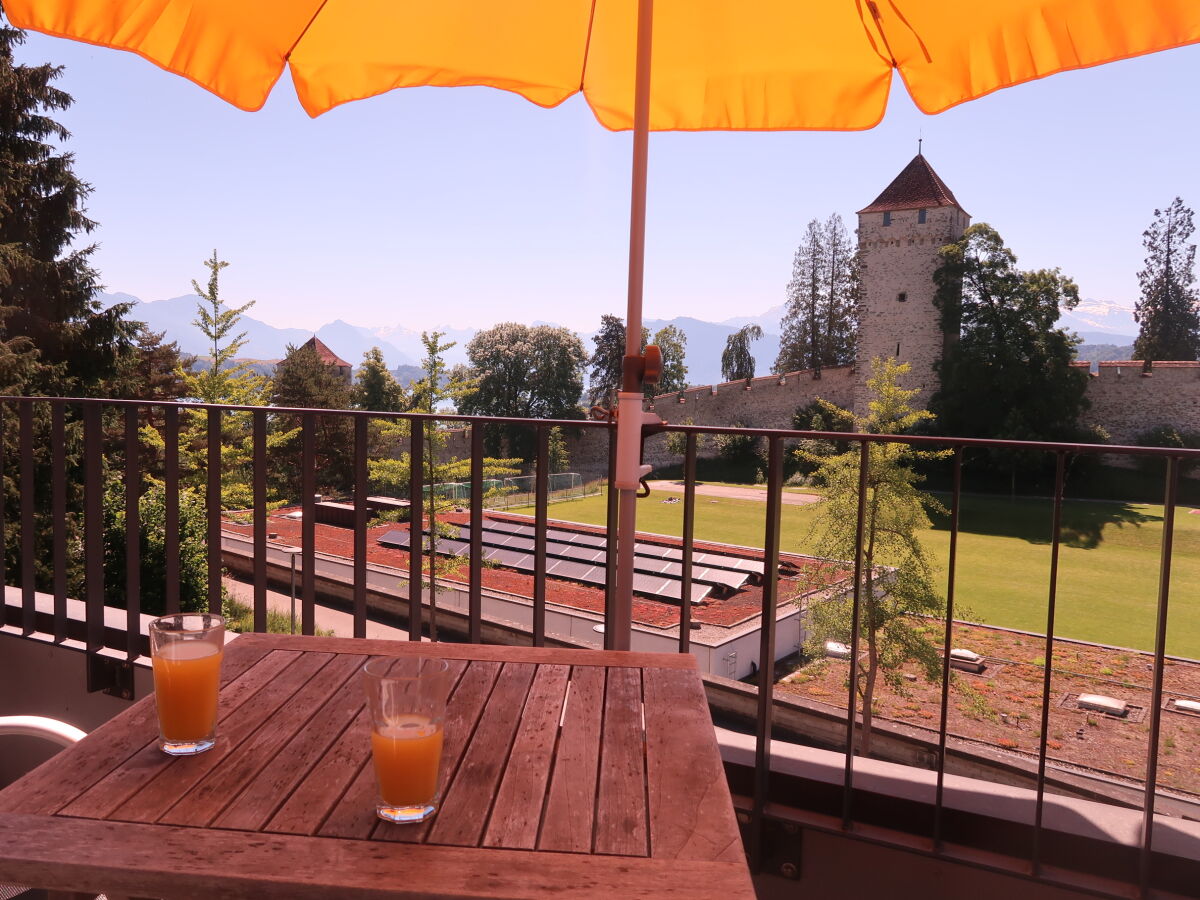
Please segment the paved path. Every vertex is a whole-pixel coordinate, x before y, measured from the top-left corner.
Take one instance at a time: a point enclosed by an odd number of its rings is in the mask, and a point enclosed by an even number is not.
[[[745,499],[766,502],[766,488],[743,487],[697,483],[696,488],[697,495],[701,495],[739,499]],[[821,499],[820,495],[791,492],[784,490],[782,496],[784,505],[807,505],[817,502]],[[658,480],[648,482],[652,491],[663,491],[683,494],[684,490],[683,482]]]
[[[353,637],[353,615],[318,604],[313,609],[316,628],[331,630],[334,637]],[[253,584],[227,577],[222,580],[232,598],[249,606],[253,607]],[[366,625],[366,637],[404,640],[408,639],[408,631],[386,626],[368,619]],[[290,594],[267,590],[267,604],[269,609],[285,614],[290,614],[291,606]],[[297,622],[297,630],[299,630],[300,606],[299,589],[296,602]]]

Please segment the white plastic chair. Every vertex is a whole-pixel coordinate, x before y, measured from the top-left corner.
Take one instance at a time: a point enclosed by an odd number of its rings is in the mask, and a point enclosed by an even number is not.
[[[51,718],[39,716],[0,716],[0,736],[11,735],[26,736],[45,739],[62,747],[67,747],[86,736],[86,732],[68,724]]]
[[[0,737],[10,735],[40,738],[63,747],[68,747],[87,735],[85,731],[55,719],[39,716],[0,716]],[[28,890],[25,886],[0,883],[0,900],[15,900]]]

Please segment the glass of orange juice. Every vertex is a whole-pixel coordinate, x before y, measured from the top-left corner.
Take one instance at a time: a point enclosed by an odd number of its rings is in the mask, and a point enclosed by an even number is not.
[[[220,615],[205,613],[187,613],[160,617],[148,624],[160,734],[159,746],[165,753],[176,756],[194,755],[210,749],[215,743],[220,669],[225,633],[225,621]]]
[[[371,723],[372,757],[379,790],[376,812],[381,819],[397,823],[422,822],[436,813],[440,800],[444,718],[450,683],[448,662],[441,659],[416,657],[385,658],[371,659],[364,667],[364,680]]]

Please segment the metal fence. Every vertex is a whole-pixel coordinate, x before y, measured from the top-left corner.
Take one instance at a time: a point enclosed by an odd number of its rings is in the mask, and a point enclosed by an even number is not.
[[[68,637],[67,556],[82,556],[85,621],[81,638],[92,654],[104,647],[121,649],[132,662],[147,653],[141,633],[139,499],[144,476],[153,475],[165,487],[164,556],[167,612],[179,609],[181,420],[202,419],[207,546],[221,547],[223,445],[208,435],[220,435],[225,416],[248,418],[253,522],[253,605],[255,630],[266,630],[268,466],[279,457],[267,455],[267,431],[274,417],[294,417],[300,428],[299,489],[301,512],[301,632],[314,634],[318,426],[324,419],[348,422],[351,436],[349,481],[353,497],[368,496],[369,426],[374,419],[404,418],[414,426],[453,421],[470,431],[471,473],[465,500],[469,505],[468,640],[480,641],[482,622],[483,428],[496,423],[529,427],[536,435],[533,483],[535,558],[531,644],[541,646],[546,642],[548,459],[549,430],[557,425],[608,433],[610,479],[614,463],[615,430],[611,422],[572,422],[84,399],[0,397],[0,444],[6,487],[19,512],[18,521],[0,521],[0,535],[16,548],[21,573],[4,573],[21,591],[21,607],[9,622],[27,634],[49,631],[58,642]],[[671,425],[652,429],[683,434],[682,597],[690,596],[695,538],[697,443],[703,436],[740,434],[761,440],[766,448],[766,481],[762,541],[765,570],[762,588],[754,781],[748,848],[753,865],[761,862],[763,826],[770,800],[776,610],[780,601],[779,568],[785,455],[793,441],[825,439],[858,449],[857,542],[852,566],[855,574],[850,659],[859,657],[865,506],[872,445],[896,443],[950,452],[949,539],[936,763],[937,781],[930,843],[921,851],[938,857],[947,839],[944,797],[951,639],[954,622],[964,454],[978,449],[1039,455],[1053,463],[1043,681],[1029,878],[1054,882],[1043,864],[1043,819],[1060,548],[1066,474],[1071,460],[1105,454],[1131,459],[1164,459],[1163,510],[1146,760],[1139,887],[1150,888],[1168,614],[1171,606],[1175,524],[1182,466],[1200,461],[1200,451],[1154,448]],[[365,637],[367,617],[367,505],[353,504],[353,634]],[[842,828],[855,834],[855,766],[859,713],[853,678],[846,695]],[[125,537],[123,555],[105,554],[105,461],[118,469],[124,493]],[[425,428],[412,426],[409,438],[411,523],[423,522],[427,501],[423,468]],[[422,581],[423,541],[409,542],[408,639],[420,640],[423,630]],[[125,567],[125,629],[105,627],[105,565]],[[208,609],[219,612],[222,601],[220,552],[208,553]],[[692,631],[690,603],[680,603],[678,651],[689,652]],[[615,552],[606,560],[605,621],[612,622]],[[608,547],[615,545],[617,492],[608,493]],[[36,609],[39,581],[55,598],[49,618]],[[48,555],[38,551],[36,533],[48,521],[52,532]],[[152,467],[147,460],[145,425],[158,435]],[[81,520],[78,544],[68,546],[68,520]]]

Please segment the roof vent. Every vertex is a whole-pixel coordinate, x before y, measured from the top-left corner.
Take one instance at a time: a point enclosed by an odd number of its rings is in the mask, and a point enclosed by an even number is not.
[[[950,651],[949,664],[951,668],[977,674],[982,672],[986,666],[984,657],[970,650],[961,648],[955,648]]]
[[[1174,707],[1179,710],[1187,712],[1200,714],[1200,702],[1193,700],[1184,700],[1176,699],[1174,702]]]
[[[1128,712],[1128,705],[1126,701],[1101,695],[1089,694],[1082,694],[1078,697],[1077,704],[1079,708],[1097,711],[1110,715],[1120,717],[1126,716]]]
[[[830,640],[824,643],[825,656],[838,659],[849,659],[851,651],[849,647],[844,643]]]

